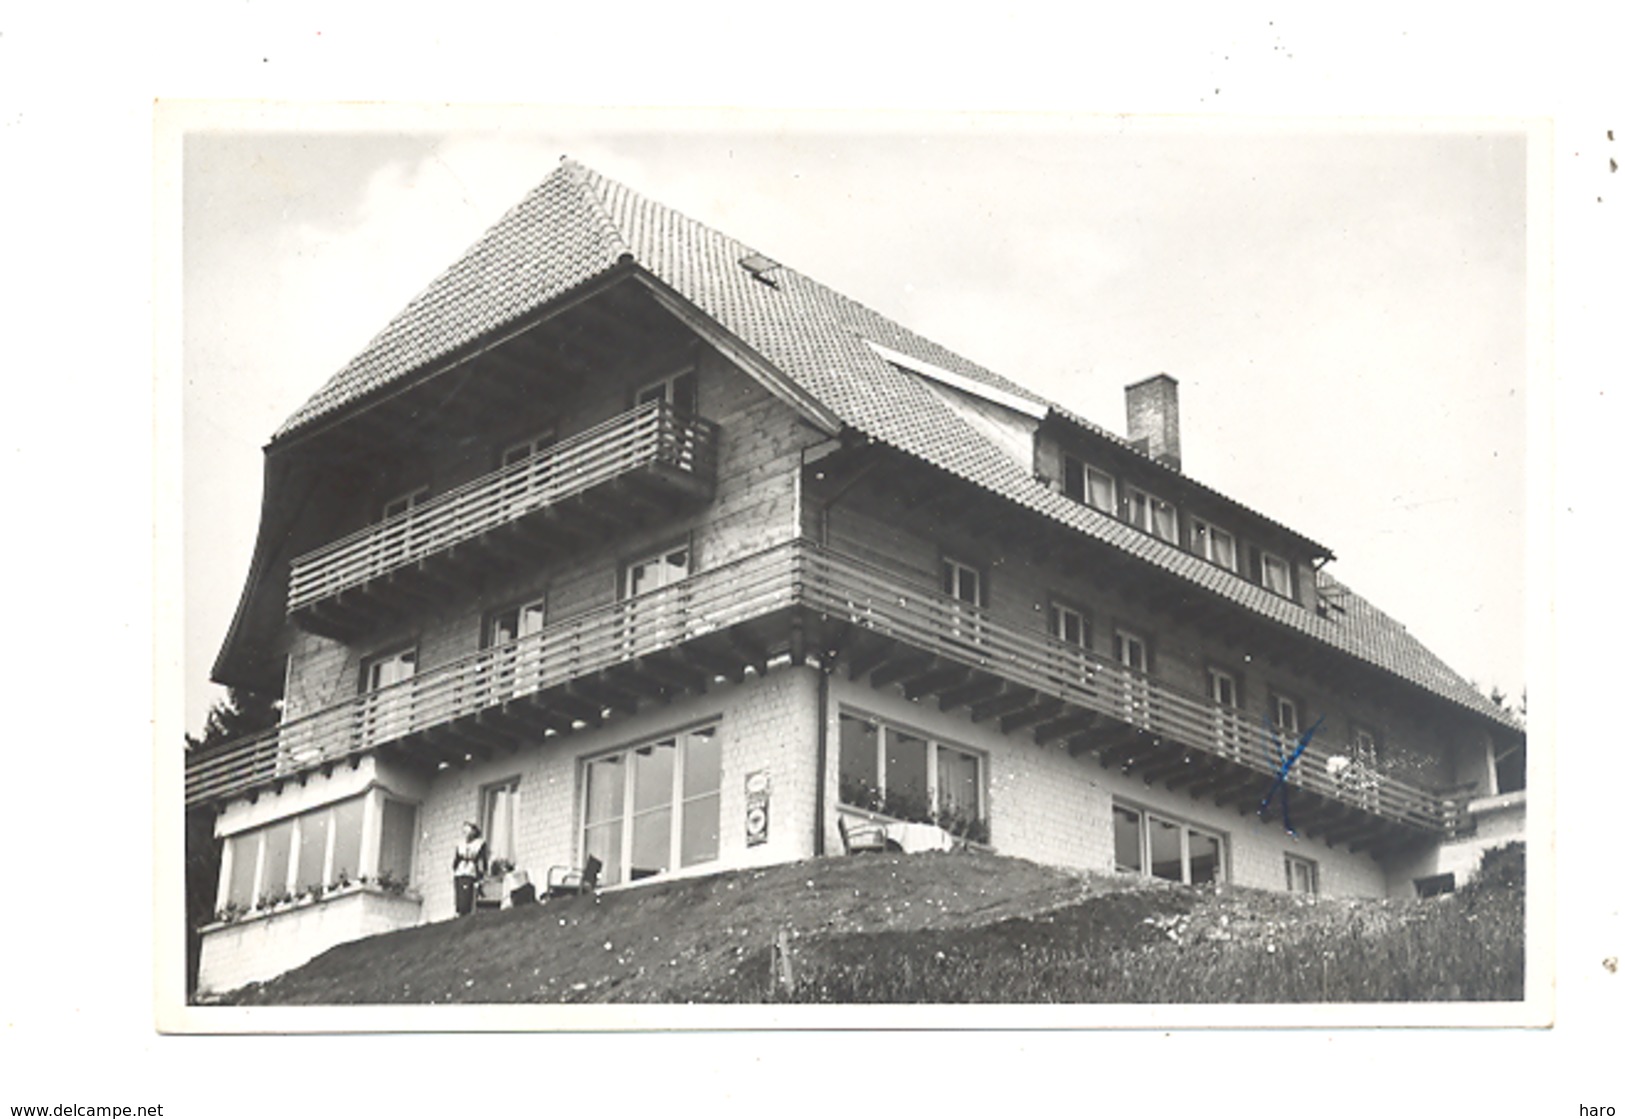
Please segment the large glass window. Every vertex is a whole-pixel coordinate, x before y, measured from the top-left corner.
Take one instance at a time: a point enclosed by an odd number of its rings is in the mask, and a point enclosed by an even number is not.
[[[716,727],[683,733],[588,761],[585,766],[585,803],[582,843],[586,855],[597,857],[602,863],[601,881],[605,886],[640,879],[715,860],[720,852],[721,757]]]
[[[417,807],[375,791],[229,837],[230,865],[225,881],[225,903],[243,911],[265,908],[295,897],[323,895],[327,890],[387,873],[392,881],[404,884],[410,880],[416,828]],[[361,860],[362,833],[369,796],[378,800],[379,849],[375,868],[363,867]]]
[[[1184,822],[1124,805],[1113,805],[1113,838],[1116,867],[1120,872],[1144,874],[1170,881],[1196,885],[1224,881],[1223,839],[1217,834]]]
[[[983,759],[980,755],[903,728],[891,726],[864,715],[842,711],[839,718],[840,730],[839,785],[841,804],[905,820],[937,824],[954,833],[985,843],[987,815],[984,798]]]

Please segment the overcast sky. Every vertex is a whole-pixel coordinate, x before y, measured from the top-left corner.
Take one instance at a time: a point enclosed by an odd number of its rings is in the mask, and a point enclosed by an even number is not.
[[[1402,622],[1468,678],[1516,693],[1523,684],[1526,150],[1523,135],[1398,127],[1368,131],[1060,118],[808,118],[791,127],[742,116],[391,118],[363,115],[327,122],[236,116],[188,134],[184,146],[183,309],[187,727],[195,731],[216,691],[205,682],[247,573],[260,504],[261,449],[271,432],[443,268],[567,155],[732,236],[1120,433],[1123,385],[1160,371],[1179,378],[1185,471],[1327,545],[1339,556],[1331,571]]]

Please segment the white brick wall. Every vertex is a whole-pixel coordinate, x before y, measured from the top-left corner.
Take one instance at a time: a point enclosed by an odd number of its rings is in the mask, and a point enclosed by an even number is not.
[[[481,787],[517,776],[520,790],[515,843],[518,866],[542,889],[550,866],[576,866],[581,862],[579,784],[583,758],[650,740],[678,730],[713,723],[718,727],[722,757],[720,860],[696,869],[708,872],[727,867],[783,862],[812,855],[816,673],[809,669],[785,667],[738,685],[716,685],[709,693],[664,706],[652,705],[631,718],[616,718],[601,728],[543,740],[508,757],[438,774],[419,812],[420,835],[413,883],[424,895],[424,920],[440,920],[454,913],[449,864],[464,821],[477,819]],[[769,843],[755,848],[745,847],[745,775],[764,768],[771,774]]]
[[[415,898],[392,895],[363,888],[336,897],[233,924],[219,925],[203,932],[198,989],[203,994],[230,991],[250,982],[267,980],[304,963],[337,944],[417,924],[421,905]]]
[[[827,796],[836,804],[838,773],[838,715],[840,703],[982,752],[987,756],[991,844],[1002,854],[1055,865],[1102,871],[1114,869],[1111,806],[1115,797],[1225,835],[1230,881],[1242,885],[1278,890],[1284,888],[1284,856],[1289,853],[1317,862],[1322,893],[1331,896],[1383,897],[1386,883],[1382,868],[1368,856],[1287,835],[1277,814],[1269,821],[1260,820],[1254,811],[1224,808],[1103,768],[1091,757],[1074,758],[1061,746],[1039,747],[1026,735],[1003,736],[994,720],[975,725],[962,713],[943,715],[934,701],[908,702],[895,687],[880,691],[833,676],[829,731],[831,748]],[[837,835],[830,850],[840,850]]]

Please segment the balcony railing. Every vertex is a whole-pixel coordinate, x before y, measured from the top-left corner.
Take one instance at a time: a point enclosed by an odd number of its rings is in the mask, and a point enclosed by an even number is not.
[[[290,574],[288,609],[293,614],[349,589],[408,566],[617,479],[654,471],[709,491],[714,484],[716,427],[707,420],[678,413],[668,404],[654,400],[525,459],[295,559]]]
[[[187,767],[187,802],[229,797],[383,746],[433,737],[439,728],[469,725],[490,712],[527,712],[528,726],[563,731],[599,717],[598,696],[626,695],[629,688],[605,674],[654,662],[663,681],[679,670],[664,659],[689,653],[703,666],[695,690],[734,663],[765,664],[765,651],[848,649],[854,674],[869,674],[872,684],[900,683],[916,697],[978,687],[978,704],[1000,714],[1006,731],[1028,726],[1040,741],[1065,741],[1081,750],[1130,749],[1157,757],[1166,783],[1198,790],[1211,781],[1256,778],[1251,787],[1266,787],[1298,743],[1268,733],[1244,714],[1044,634],[996,621],[986,611],[900,579],[893,573],[797,540],[697,574],[668,587],[586,613],[288,723],[268,733],[236,743]],[[1318,733],[1288,771],[1287,784],[1334,802],[1363,820],[1380,819],[1432,832],[1448,830],[1452,813],[1440,797],[1341,760],[1355,755]],[[584,700],[572,682],[591,681]]]

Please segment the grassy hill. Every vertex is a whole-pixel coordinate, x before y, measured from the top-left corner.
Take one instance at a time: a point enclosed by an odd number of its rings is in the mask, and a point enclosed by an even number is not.
[[[276,980],[238,990],[220,1001],[240,1005],[517,1003],[522,1002],[966,1002],[1157,1003],[1342,1001],[1515,1000],[1523,998],[1523,878],[1521,846],[1490,854],[1482,877],[1458,893],[1424,901],[1318,900],[1230,886],[1191,888],[1119,876],[1070,873],[988,854],[875,855],[824,859],[659,884],[606,895],[560,900],[414,928],[340,946]]]

